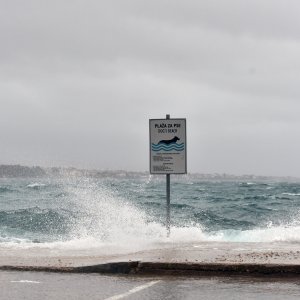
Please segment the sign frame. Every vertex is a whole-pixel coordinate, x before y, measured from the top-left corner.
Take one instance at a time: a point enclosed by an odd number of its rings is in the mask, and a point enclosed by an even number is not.
[[[160,118],[161,119],[149,119],[149,162],[150,174],[155,175],[181,174],[187,174],[187,145],[186,122],[186,118],[168,118],[164,119]],[[178,123],[183,124],[184,128],[181,132],[181,137],[183,137],[184,143],[184,163],[183,161],[184,167],[179,171],[175,171],[172,170],[168,171],[153,171],[153,157],[152,142],[153,144],[152,138],[153,134],[151,124],[153,122],[158,122],[170,124]],[[165,152],[167,151],[162,151],[162,156],[167,154],[170,159],[174,161],[173,165],[175,170],[179,168],[177,167],[176,166],[176,160],[174,160],[175,156],[170,153]],[[168,133],[164,133],[164,135],[166,134]],[[173,163],[169,163],[167,164],[171,164]],[[176,155],[178,155],[177,152]],[[177,142],[173,143],[174,144]]]

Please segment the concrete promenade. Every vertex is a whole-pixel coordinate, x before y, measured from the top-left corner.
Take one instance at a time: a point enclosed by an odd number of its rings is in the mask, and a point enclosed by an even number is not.
[[[18,249],[0,248],[0,270],[40,271],[86,273],[156,275],[174,275],[213,276],[241,275],[290,277],[288,276],[300,276],[300,248],[298,244],[272,243],[237,243],[201,242],[181,244],[169,243],[158,245],[152,249],[126,253],[104,254],[98,253],[97,248],[92,251],[80,250],[63,250],[34,247],[27,249]]]

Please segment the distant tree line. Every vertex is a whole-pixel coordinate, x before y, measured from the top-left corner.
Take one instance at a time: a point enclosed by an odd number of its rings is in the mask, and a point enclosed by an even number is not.
[[[0,165],[0,177],[26,177],[40,177],[46,175],[46,172],[40,167],[32,167],[17,165]]]
[[[164,180],[164,176],[158,175],[150,175],[149,172],[139,172],[120,170],[91,170],[79,169],[72,167],[62,168],[64,167],[57,167],[43,168],[38,166],[28,167],[30,166],[12,165],[0,165],[0,178],[37,177],[49,176],[58,177],[77,177],[106,178],[137,178],[144,177],[155,180]],[[186,175],[173,175],[173,180],[185,180],[187,181],[196,179],[197,180],[209,180],[216,181],[214,180],[231,181],[266,181],[270,180],[274,181],[295,181],[299,182],[300,178],[288,177],[274,177],[266,176],[244,175],[218,174],[219,173],[209,174],[190,173]]]

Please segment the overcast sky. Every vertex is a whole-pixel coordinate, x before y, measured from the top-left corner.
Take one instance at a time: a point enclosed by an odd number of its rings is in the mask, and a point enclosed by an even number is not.
[[[149,118],[164,118],[166,114],[187,119],[188,145],[188,172],[300,176],[300,0],[183,0],[120,1],[80,0],[0,0],[0,164],[16,164],[51,166],[69,166],[100,169],[121,169],[147,171],[149,164]]]

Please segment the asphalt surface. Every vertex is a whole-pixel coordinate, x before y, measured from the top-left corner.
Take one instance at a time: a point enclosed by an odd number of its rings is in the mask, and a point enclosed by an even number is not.
[[[142,299],[148,300],[163,299],[182,299],[186,300],[193,299],[257,299],[287,300],[300,298],[300,280],[290,279],[281,279],[271,280],[266,278],[224,277],[205,277],[200,278],[168,277],[106,276],[95,274],[69,274],[34,272],[22,272],[0,271],[0,299],[22,299],[26,300],[49,299],[73,299],[106,300],[129,299],[133,300]]]

